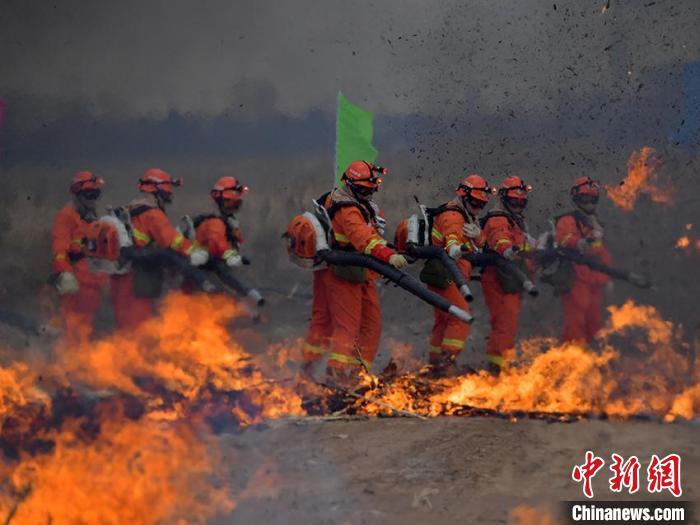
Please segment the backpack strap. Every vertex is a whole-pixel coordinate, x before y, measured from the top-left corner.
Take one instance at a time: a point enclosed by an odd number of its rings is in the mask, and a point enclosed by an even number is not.
[[[365,221],[369,223],[375,216],[374,210],[370,206],[369,210],[365,207],[356,202],[346,201],[339,202],[335,202],[328,206],[327,209],[328,215],[332,221],[335,215],[340,209],[348,207],[354,207],[358,209],[362,215]]]
[[[575,222],[580,234],[583,235],[583,226],[591,227],[588,220],[583,213],[577,210],[573,210],[559,215],[554,218],[555,225],[562,219],[566,217],[572,217]]]
[[[426,233],[431,245],[432,243],[432,233],[435,219],[444,212],[452,211],[460,213],[466,222],[470,222],[471,218],[467,214],[461,207],[452,205],[449,201],[433,208],[426,208],[425,212],[428,220],[425,229],[425,235]]]
[[[217,218],[221,218],[218,215],[214,214],[200,214],[193,219],[193,224],[196,230],[203,222],[209,219]]]
[[[238,240],[233,229],[228,221],[224,218],[219,215],[215,214],[201,214],[193,219],[193,224],[196,230],[205,220],[215,219],[223,222],[225,227],[226,237],[231,246],[238,249]]]
[[[487,222],[491,219],[497,217],[505,217],[508,221],[511,226],[517,225],[513,218],[510,214],[502,210],[493,210],[488,212],[485,216],[480,219],[480,225],[482,229],[485,228]]]
[[[131,206],[128,210],[130,217],[133,218],[138,216],[146,212],[155,208],[154,206],[146,205],[138,205],[132,208]]]

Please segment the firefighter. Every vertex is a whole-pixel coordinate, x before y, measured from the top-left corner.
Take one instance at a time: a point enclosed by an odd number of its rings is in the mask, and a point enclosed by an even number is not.
[[[351,383],[355,380],[358,369],[363,366],[370,368],[378,349],[381,331],[381,317],[379,299],[375,284],[376,274],[361,267],[331,266],[327,274],[316,284],[323,286],[332,328],[328,358],[328,372],[332,380]],[[364,161],[353,161],[341,176],[341,184],[321,199],[331,221],[333,233],[332,248],[370,255],[401,270],[408,265],[406,259],[388,246],[382,236],[385,222],[372,198],[382,182],[381,175],[386,173],[385,169]]]
[[[210,193],[218,209],[218,214],[201,215],[195,218],[193,222],[196,232],[196,243],[207,250],[210,258],[224,260],[229,267],[238,267],[243,264],[243,260],[239,252],[239,248],[243,241],[243,237],[236,214],[240,209],[243,203],[243,196],[248,192],[248,188],[240,184],[236,177],[226,176],[217,180]]]
[[[486,249],[494,251],[501,256],[522,266],[523,270],[529,270],[523,255],[534,247],[535,241],[529,234],[523,215],[532,188],[524,183],[520,177],[510,176],[505,178],[498,192],[500,204],[486,215],[482,221],[483,235]],[[497,373],[508,365],[507,351],[513,348],[517,332],[520,307],[522,296],[521,285],[494,266],[487,266],[482,273],[482,287],[490,316],[491,329],[486,346],[486,357],[491,371]]]
[[[482,242],[478,216],[487,204],[492,190],[483,177],[477,174],[470,174],[462,180],[456,190],[457,198],[429,211],[432,218],[431,244],[444,248],[450,257],[458,261],[458,266],[468,280],[471,274],[471,264],[461,255],[477,253]],[[441,310],[434,308],[434,324],[431,332],[429,358],[435,373],[441,375],[453,368],[457,357],[463,348],[469,333],[469,324]],[[444,265],[438,260],[431,260],[426,262],[420,277],[430,289],[465,311],[469,310],[468,304],[449,275]]]
[[[595,257],[607,265],[611,265],[611,257],[603,242],[604,230],[596,215],[600,184],[589,177],[578,177],[569,191],[574,208],[571,212],[561,215],[555,219],[555,236],[557,244],[562,247],[577,250],[581,253]],[[563,341],[580,341],[590,343],[602,324],[604,289],[613,284],[609,276],[593,270],[587,266],[574,264],[570,282],[566,283],[567,293],[561,294],[564,317],[564,327],[561,337]]]
[[[64,324],[66,336],[72,340],[86,340],[92,335],[94,318],[100,303],[102,290],[107,281],[106,275],[90,271],[84,255],[84,247],[83,242],[87,225],[96,219],[97,206],[104,180],[88,171],[82,171],[75,174],[69,186],[73,201],[62,208],[54,219],[52,234],[53,271],[55,275],[55,285],[60,297],[60,309]]]
[[[173,178],[162,169],[153,168],[147,170],[139,181],[138,189],[144,196],[131,202],[127,207],[131,223],[131,232],[135,246],[142,247],[156,246],[169,249],[188,257],[192,265],[199,266],[206,263],[208,259],[207,251],[197,248],[172,226],[166,215],[165,209],[173,200],[173,188],[181,185],[181,181]],[[123,275],[113,275],[111,280],[112,300],[117,327],[121,329],[132,329],[155,313],[155,299],[160,296],[163,284],[163,270],[159,265],[139,262],[133,264],[131,269]]]

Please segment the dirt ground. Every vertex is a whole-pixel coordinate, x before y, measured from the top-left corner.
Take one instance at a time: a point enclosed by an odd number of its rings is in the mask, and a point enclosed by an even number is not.
[[[642,464],[641,479],[644,484],[646,466],[651,454],[679,453],[682,458],[683,500],[696,501],[700,495],[700,427],[695,423],[664,425],[655,423],[586,421],[570,424],[525,420],[515,422],[488,418],[441,418],[425,421],[401,418],[354,421],[313,422],[277,422],[269,426],[223,437],[234,486],[244,492],[233,515],[213,523],[350,524],[393,523],[412,524],[435,523],[466,523],[495,524],[510,523],[511,509],[524,504],[557,513],[559,501],[583,499],[580,486],[571,481],[572,466],[582,462],[586,449],[609,460],[611,452],[638,456]],[[593,480],[597,500],[618,499],[607,489],[608,467]],[[651,499],[644,486],[636,496],[625,499]],[[251,478],[256,480],[254,491],[243,489]],[[534,523],[545,523],[545,513]]]

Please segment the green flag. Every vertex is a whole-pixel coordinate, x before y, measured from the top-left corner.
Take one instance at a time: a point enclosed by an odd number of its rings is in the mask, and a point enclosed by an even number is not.
[[[377,149],[372,145],[373,129],[373,114],[359,106],[353,104],[339,92],[338,97],[336,128],[336,146],[335,150],[336,166],[336,184],[338,185],[343,172],[352,161],[361,160],[372,163],[376,160],[378,153]]]

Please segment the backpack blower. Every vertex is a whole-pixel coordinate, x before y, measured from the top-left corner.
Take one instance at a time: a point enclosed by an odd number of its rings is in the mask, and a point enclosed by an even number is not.
[[[469,313],[453,305],[447,300],[423,286],[420,282],[408,274],[401,271],[368,255],[331,249],[329,243],[329,238],[332,233],[331,224],[324,207],[314,200],[315,213],[305,212],[294,217],[289,224],[287,230],[283,235],[291,262],[302,268],[312,271],[322,269],[328,265],[341,266],[359,266],[374,271],[432,306],[450,314],[467,323],[471,323],[474,319]]]

